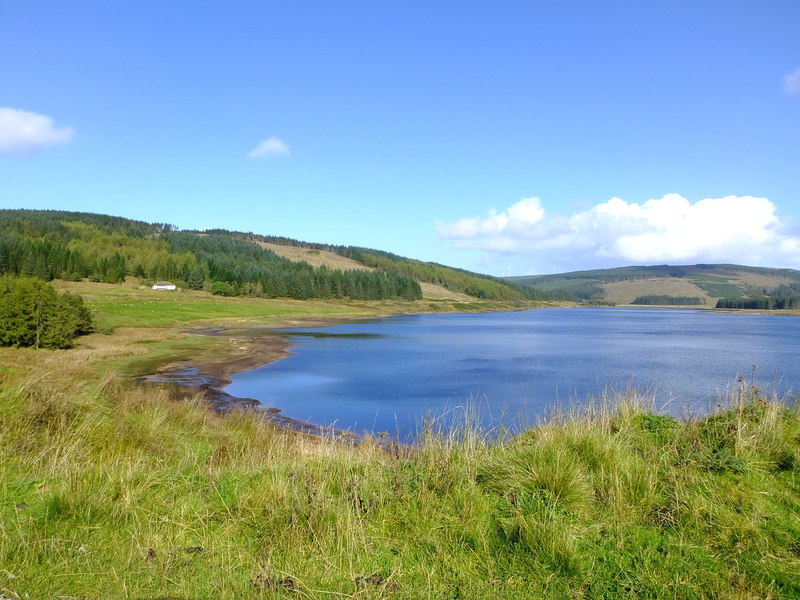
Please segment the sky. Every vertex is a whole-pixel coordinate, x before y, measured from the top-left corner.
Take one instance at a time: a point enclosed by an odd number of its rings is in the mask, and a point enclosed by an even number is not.
[[[96,212],[191,229],[221,228],[323,243],[364,246],[498,276],[650,264],[731,263],[800,269],[800,3],[796,0],[546,1],[310,1],[2,0],[0,12],[0,207]]]

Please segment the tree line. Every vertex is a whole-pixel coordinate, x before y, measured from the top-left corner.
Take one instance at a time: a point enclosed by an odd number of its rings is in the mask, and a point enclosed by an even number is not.
[[[748,298],[724,299],[719,299],[715,308],[726,309],[742,309],[765,310],[779,310],[800,308],[800,296],[792,297],[778,297]]]
[[[637,297],[633,300],[632,304],[637,305],[692,306],[704,305],[705,301],[699,297],[660,295],[645,295]]]

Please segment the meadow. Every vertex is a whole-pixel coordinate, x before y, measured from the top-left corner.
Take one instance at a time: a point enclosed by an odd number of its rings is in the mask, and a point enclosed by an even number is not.
[[[201,397],[181,397],[155,386],[135,386],[110,365],[165,343],[185,343],[185,334],[169,328],[129,327],[142,311],[125,311],[96,291],[88,301],[107,323],[120,322],[114,335],[91,335],[72,350],[1,349],[0,381],[0,598],[163,599],[260,598],[800,598],[800,412],[797,405],[741,379],[714,414],[686,422],[653,413],[650,399],[631,393],[608,393],[581,411],[558,415],[514,437],[475,428],[467,407],[460,427],[444,432],[429,426],[412,447],[402,447],[382,437],[353,444],[280,430],[256,411],[211,412]],[[227,313],[230,320],[270,318],[265,300],[256,317]],[[181,315],[189,302],[173,296],[174,308]]]
[[[250,322],[257,318],[268,324],[274,323],[276,318],[334,315],[345,317],[349,315],[373,314],[375,308],[366,308],[367,304],[348,301],[336,302],[284,300],[266,300],[258,298],[213,296],[209,293],[182,289],[175,292],[155,291],[131,278],[129,283],[115,284],[58,281],[53,283],[57,290],[81,295],[92,312],[97,329],[108,334],[118,327],[158,327],[184,325],[199,322],[215,322],[246,319]]]

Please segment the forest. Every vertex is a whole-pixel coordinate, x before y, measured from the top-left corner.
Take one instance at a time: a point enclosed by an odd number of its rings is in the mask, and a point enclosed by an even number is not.
[[[719,299],[716,304],[716,308],[723,309],[740,309],[763,310],[779,310],[800,308],[800,297],[795,296],[793,297],[773,297],[751,298]]]
[[[168,280],[191,289],[204,289],[220,295],[235,296],[244,295],[268,298],[283,297],[297,299],[324,298],[345,298],[371,300],[392,299],[412,300],[421,298],[421,288],[414,278],[396,269],[378,269],[371,271],[344,271],[313,267],[303,262],[293,262],[249,241],[245,235],[226,232],[179,232],[173,225],[148,223],[94,214],[54,211],[2,210],[0,214],[0,274],[34,277],[46,281],[54,279],[81,280],[116,283],[131,275],[146,280]]]
[[[697,297],[681,296],[659,295],[645,295],[635,298],[632,304],[637,305],[643,305],[647,306],[651,305],[672,306],[698,306],[704,304],[703,298]]]
[[[283,237],[258,235],[250,233],[240,234],[223,230],[213,230],[208,232],[242,237],[252,241],[299,247],[314,250],[328,251],[356,261],[367,266],[392,272],[403,273],[418,281],[443,286],[449,290],[466,294],[477,298],[497,300],[546,300],[573,299],[570,294],[546,292],[534,287],[487,275],[480,274],[435,263],[411,259],[384,251],[352,246],[344,246],[305,242]]]

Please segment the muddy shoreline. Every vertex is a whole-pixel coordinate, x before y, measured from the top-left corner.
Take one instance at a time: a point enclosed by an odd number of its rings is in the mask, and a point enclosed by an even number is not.
[[[260,414],[282,428],[319,436],[358,441],[362,436],[347,431],[321,426],[284,416],[280,408],[266,406],[256,399],[232,396],[221,389],[231,383],[231,376],[263,366],[291,355],[289,337],[277,328],[235,328],[218,327],[214,328],[188,330],[183,332],[192,335],[203,335],[227,339],[226,351],[162,364],[155,372],[137,377],[139,384],[167,387],[175,399],[201,396],[215,412],[224,413],[237,409],[251,410]],[[323,321],[312,320],[286,324],[281,327],[321,327],[333,325],[338,321]]]
[[[202,335],[226,339],[228,346],[212,355],[204,353],[185,360],[178,360],[161,364],[154,372],[136,377],[139,383],[169,387],[176,399],[198,396],[203,397],[216,412],[224,413],[237,408],[258,412],[280,427],[313,435],[348,440],[357,443],[364,438],[353,432],[317,425],[284,416],[280,408],[266,406],[256,399],[232,396],[222,389],[231,382],[230,376],[257,368],[292,355],[289,334],[281,330],[309,327],[326,327],[348,322],[367,321],[400,314],[421,314],[427,311],[412,311],[399,313],[390,311],[384,314],[307,318],[283,320],[267,325],[250,326],[244,325],[222,325],[214,327],[186,329],[183,333],[191,335]],[[379,443],[388,447],[396,447],[396,441],[380,438]],[[506,310],[529,310],[533,306],[506,308]],[[499,307],[493,309],[479,312],[495,312]]]

